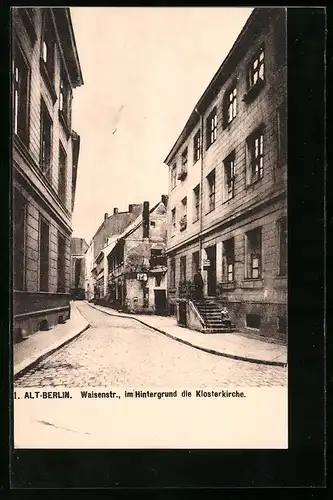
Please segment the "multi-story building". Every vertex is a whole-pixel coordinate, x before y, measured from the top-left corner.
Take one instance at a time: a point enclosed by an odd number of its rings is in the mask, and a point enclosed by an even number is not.
[[[201,269],[204,280],[204,295],[217,305],[227,304],[233,322],[238,329],[276,338],[286,339],[287,293],[287,175],[286,112],[287,76],[286,59],[286,8],[255,8],[226,58],[193,110],[183,130],[165,160],[170,172],[167,251],[168,259],[168,301],[171,309],[175,308],[182,284],[192,279],[197,267]]]
[[[86,253],[86,296],[88,300],[94,299],[101,300],[106,296],[107,288],[107,282],[108,276],[104,272],[104,249],[108,244],[108,240],[115,235],[120,235],[130,223],[134,221],[142,210],[142,204],[130,204],[127,211],[119,212],[118,208],[114,208],[111,217],[105,212],[103,221],[94,235],[90,243]]]
[[[70,279],[70,255],[71,221],[76,184],[76,179],[80,142],[80,138],[72,129],[72,109],[73,89],[84,84],[81,72],[69,8],[12,8],[12,85],[13,107],[12,119],[13,137],[13,208],[12,213],[13,235],[13,314],[14,340],[24,332],[29,334],[39,329],[47,329],[52,325],[69,317]]]
[[[88,248],[86,241],[82,238],[72,237],[71,240],[71,265],[70,286],[71,298],[81,300],[85,298],[85,255]]]
[[[163,314],[167,313],[166,291],[167,281],[166,277],[167,265],[165,252],[166,246],[166,228],[167,196],[162,195],[161,200],[150,209],[148,201],[144,202],[142,214],[131,224],[125,230],[122,235],[110,241],[105,253],[105,274],[108,273],[108,287],[107,304],[131,313],[148,313]]]

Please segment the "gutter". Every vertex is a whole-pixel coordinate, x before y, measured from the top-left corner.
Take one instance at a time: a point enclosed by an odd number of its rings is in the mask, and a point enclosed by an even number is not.
[[[198,111],[197,107],[195,107],[195,112],[199,115],[201,124],[200,127],[200,168],[201,172],[200,179],[200,218],[199,241],[199,262],[201,273],[202,271],[202,238],[203,216],[203,161],[203,157],[204,149],[203,145],[204,141],[204,125],[203,114]]]

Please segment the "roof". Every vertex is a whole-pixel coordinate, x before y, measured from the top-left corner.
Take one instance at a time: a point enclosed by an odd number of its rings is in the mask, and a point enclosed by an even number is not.
[[[188,137],[198,122],[201,114],[206,110],[209,104],[213,101],[223,84],[229,77],[235,67],[247,51],[249,46],[253,43],[254,34],[262,30],[266,20],[273,14],[286,9],[280,8],[268,8],[263,7],[254,9],[248,19],[229,52],[206,89],[195,106],[181,133],[164,161],[165,165],[170,163],[184,142]]]
[[[142,214],[140,214],[124,231],[123,233],[119,235],[117,239],[109,244],[110,248],[106,249],[110,251],[108,251],[108,256],[111,252],[120,241],[125,239],[129,236],[137,229],[141,226],[143,222],[142,218]],[[149,213],[153,213],[161,204],[166,205],[162,202],[164,201],[160,201],[152,207],[149,211]]]

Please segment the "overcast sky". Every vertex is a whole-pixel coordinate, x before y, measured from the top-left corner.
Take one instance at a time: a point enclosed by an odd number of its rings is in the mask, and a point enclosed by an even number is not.
[[[252,11],[248,8],[183,8],[75,7],[70,9],[84,81],[84,85],[74,91],[73,112],[73,128],[81,137],[81,143],[75,205],[73,216],[73,236],[85,238],[88,243],[102,221],[105,212],[111,214],[115,206],[121,211],[126,211],[130,203],[140,203],[147,200],[154,204],[168,191],[168,180],[167,167],[163,162],[177,138],[196,103],[204,91],[233,44]]]

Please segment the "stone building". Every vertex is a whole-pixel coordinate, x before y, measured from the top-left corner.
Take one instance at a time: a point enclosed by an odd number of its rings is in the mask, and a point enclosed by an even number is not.
[[[209,320],[209,307],[217,314],[221,305],[226,303],[233,322],[239,330],[285,340],[287,325],[287,172],[286,98],[287,88],[286,63],[286,8],[255,8],[229,53],[193,110],[183,130],[165,160],[170,172],[167,251],[168,259],[168,300],[170,309],[174,311],[184,283],[192,280],[196,269],[201,268],[204,281],[204,293],[206,300],[195,308],[205,327],[205,313]]]
[[[90,243],[86,253],[86,275],[85,280],[86,296],[89,301],[93,298],[97,300],[103,299],[106,294],[107,286],[107,275],[104,275],[104,247],[107,246],[109,238],[115,235],[120,235],[130,223],[134,221],[142,210],[142,204],[130,204],[127,211],[119,212],[118,208],[113,208],[113,214],[109,216],[108,213],[104,213],[104,219],[94,235]]]
[[[166,274],[167,270],[165,253],[166,245],[166,218],[167,196],[163,195],[160,202],[155,205],[150,209],[149,202],[144,202],[142,214],[131,224],[125,230],[121,236],[110,241],[106,253],[106,268],[103,272],[108,273],[108,284],[107,305],[132,313],[146,313],[165,314],[167,310],[166,293],[167,279]]]
[[[81,300],[85,298],[85,255],[88,248],[88,245],[84,239],[80,238],[72,237],[71,240],[71,275],[70,286],[71,298]]]
[[[73,90],[84,83],[81,72],[69,8],[12,8],[12,124],[13,185],[12,202],[13,252],[13,316],[14,340],[24,334],[29,334],[39,329],[45,329],[68,318],[70,314],[69,300],[70,278],[70,255],[71,221],[76,185],[76,178],[80,145],[80,136],[72,130],[72,108]]]

